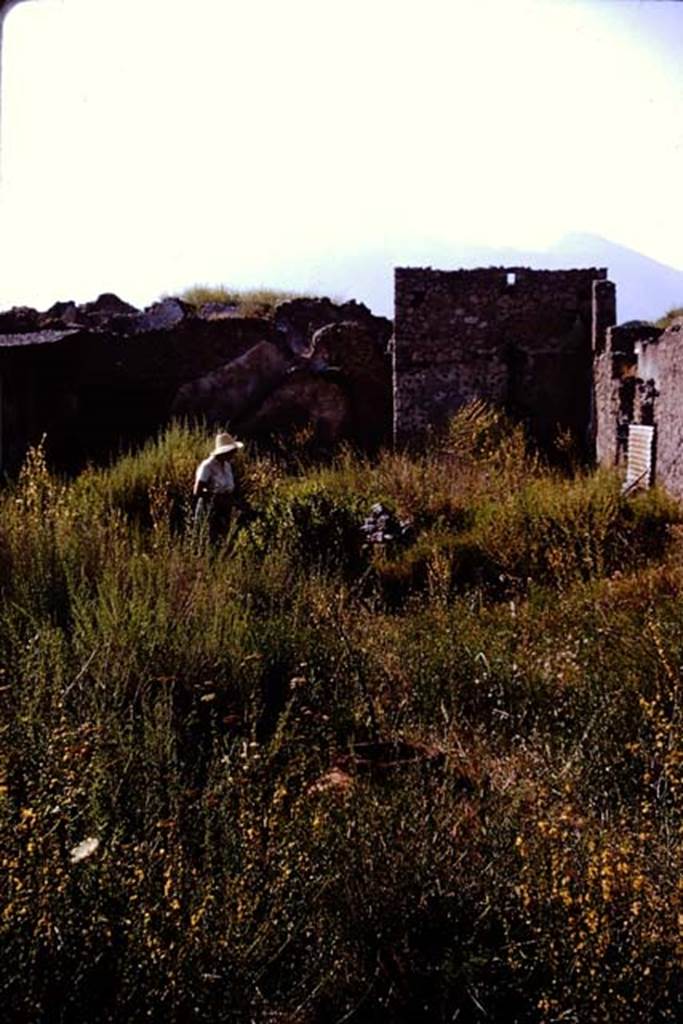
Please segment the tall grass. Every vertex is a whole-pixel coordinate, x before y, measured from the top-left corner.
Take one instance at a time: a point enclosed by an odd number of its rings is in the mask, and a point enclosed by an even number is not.
[[[212,545],[192,527],[188,496],[194,466],[211,441],[179,426],[105,470],[89,469],[69,483],[51,475],[40,449],[32,452],[18,481],[0,496],[0,1003],[9,1021],[321,1021],[675,1021],[681,969],[677,895],[681,871],[681,683],[683,620],[678,506],[657,490],[626,498],[612,475],[580,474],[569,480],[542,468],[499,415],[481,408],[464,412],[436,447],[417,457],[389,453],[370,463],[344,451],[333,466],[290,466],[247,455],[240,472],[252,514],[238,514],[224,542]],[[364,546],[358,526],[377,499],[414,522],[408,541],[380,550]]]
[[[278,303],[298,298],[308,298],[307,293],[262,287],[247,289],[230,287],[223,285],[198,284],[184,290],[179,297],[186,302],[196,307],[213,302],[235,306],[241,316],[263,316],[268,317],[272,315]]]

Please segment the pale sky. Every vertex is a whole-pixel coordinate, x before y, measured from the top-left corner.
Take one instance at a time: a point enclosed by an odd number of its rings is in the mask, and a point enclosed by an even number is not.
[[[436,238],[455,243],[542,248],[566,232],[593,232],[683,270],[683,4],[619,0],[141,0],[33,0],[15,7],[6,18],[3,35],[0,275],[0,309],[18,302],[43,307],[60,298],[88,299],[106,289],[139,304],[198,282],[314,288],[325,263],[400,239]]]

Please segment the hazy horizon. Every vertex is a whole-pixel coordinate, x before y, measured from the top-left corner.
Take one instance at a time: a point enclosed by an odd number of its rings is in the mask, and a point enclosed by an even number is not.
[[[426,0],[419,10],[410,2],[293,0],[288,6],[269,0],[195,0],[190,14],[181,0],[36,0],[17,5],[4,21],[0,306],[24,303],[44,307],[62,298],[88,299],[102,291],[115,291],[139,305],[196,283],[323,290],[344,266],[350,295],[374,288],[361,274],[374,251],[458,251],[473,247],[543,253],[571,234],[596,235],[674,268],[683,269],[683,213],[679,199],[683,168],[683,79],[678,42],[683,36],[683,5],[550,0],[481,0],[476,4]]]

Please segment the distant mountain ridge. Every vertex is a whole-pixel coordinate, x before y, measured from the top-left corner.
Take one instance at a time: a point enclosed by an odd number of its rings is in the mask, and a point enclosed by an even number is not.
[[[366,303],[377,314],[393,317],[393,267],[398,266],[431,266],[436,269],[451,269],[493,266],[526,266],[536,269],[606,267],[617,288],[617,317],[619,323],[634,319],[656,320],[672,307],[683,305],[683,271],[663,264],[636,251],[595,235],[575,233],[566,235],[544,251],[524,250],[508,247],[478,247],[427,239],[420,241],[387,241],[384,245],[320,263],[316,269],[315,287],[336,294],[349,294]]]
[[[683,304],[683,271],[654,260],[636,251],[596,236],[585,234],[570,234],[563,238],[545,254],[552,262],[547,263],[550,269],[561,266],[604,266],[608,268],[610,280],[617,284],[617,307],[618,321],[623,322],[634,319],[655,320],[661,317],[671,308]]]

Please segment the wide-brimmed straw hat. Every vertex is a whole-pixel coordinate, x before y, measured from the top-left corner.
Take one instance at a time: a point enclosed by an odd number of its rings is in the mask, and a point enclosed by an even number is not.
[[[242,449],[245,445],[227,433],[219,433],[216,437],[214,449],[211,454],[216,455],[225,454]]]

